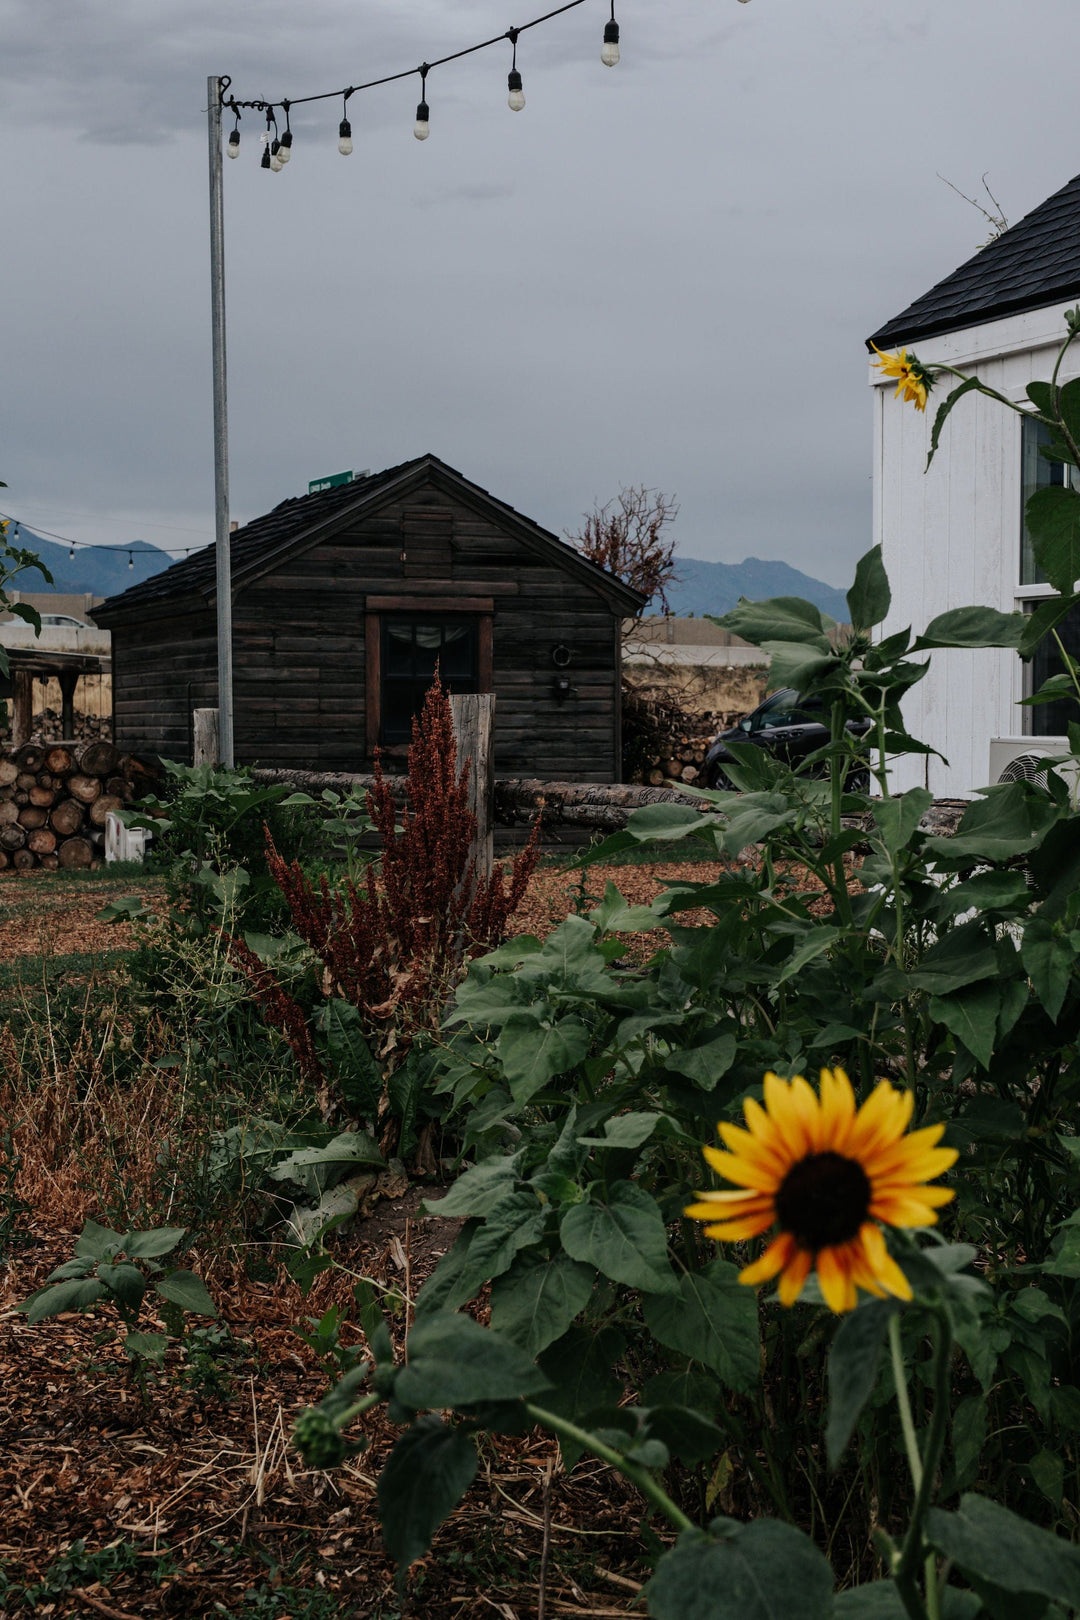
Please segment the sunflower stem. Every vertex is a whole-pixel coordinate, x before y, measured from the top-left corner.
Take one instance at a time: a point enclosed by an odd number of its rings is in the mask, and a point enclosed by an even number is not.
[[[629,1461],[626,1457],[591,1433],[566,1419],[534,1405],[530,1402],[524,1402],[525,1409],[534,1422],[561,1437],[574,1440],[620,1472],[635,1485],[652,1505],[657,1508],[679,1532],[694,1528],[693,1523],[671,1499],[648,1470]]]
[[[908,1393],[906,1374],[901,1340],[900,1313],[895,1311],[889,1318],[888,1331],[893,1378],[896,1393],[905,1448],[914,1488],[917,1494],[922,1486],[923,1471]]]
[[[935,1319],[934,1408],[925,1452],[920,1461],[920,1477],[916,1485],[916,1497],[896,1576],[898,1587],[902,1578],[911,1579],[920,1560],[924,1561],[927,1599],[927,1620],[940,1620],[940,1595],[934,1551],[924,1543],[923,1527],[932,1499],[937,1471],[944,1445],[949,1412],[951,1358],[954,1339],[951,1316],[946,1304],[931,1307]],[[893,1338],[890,1325],[890,1343]]]
[[[839,745],[844,735],[845,713],[843,701],[838,699],[831,707],[831,730],[832,755],[829,762],[830,782],[830,842],[837,840],[842,832],[842,797],[846,772],[846,760],[839,757]],[[833,865],[833,899],[835,909],[841,920],[850,925],[853,919],[842,850],[836,856]]]

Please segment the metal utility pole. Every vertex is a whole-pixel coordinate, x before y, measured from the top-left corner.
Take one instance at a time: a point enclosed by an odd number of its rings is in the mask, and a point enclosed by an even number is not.
[[[232,610],[227,421],[222,129],[222,79],[218,76],[208,77],[208,110],[213,404],[215,489],[216,587],[218,671],[218,736],[221,765],[231,769],[234,764],[232,637]]]

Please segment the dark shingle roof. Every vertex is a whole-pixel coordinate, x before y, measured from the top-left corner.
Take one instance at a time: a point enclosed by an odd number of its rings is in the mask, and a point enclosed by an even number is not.
[[[1080,177],[1075,178],[877,331],[869,341],[884,348],[967,327],[1080,296]]]
[[[247,564],[257,562],[267,550],[302,530],[320,523],[403,471],[411,463],[405,463],[372,476],[306,496],[288,498],[270,511],[233,532],[231,536],[232,571],[238,574]],[[154,604],[164,599],[194,594],[207,595],[214,590],[216,575],[215,548],[212,544],[102,603],[94,612]]]
[[[267,514],[234,531],[231,536],[231,566],[234,581],[240,581],[245,571],[260,569],[303,538],[398,479],[427,467],[450,477],[466,495],[471,492],[531,533],[533,543],[561,554],[567,566],[593,574],[596,583],[618,602],[621,612],[637,612],[645,599],[616,577],[586,560],[573,548],[429,453],[339,487],[285,500]],[[195,596],[208,600],[216,589],[216,548],[211,545],[100,604],[92,616],[104,625],[114,613],[144,608],[150,615],[181,598]]]

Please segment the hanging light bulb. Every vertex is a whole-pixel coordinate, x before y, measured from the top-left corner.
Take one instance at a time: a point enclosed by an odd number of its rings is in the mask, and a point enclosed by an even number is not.
[[[270,161],[269,166],[273,172],[279,172],[285,166],[280,155],[280,142],[276,137],[271,143],[269,150],[270,152]]]
[[[269,146],[266,146],[263,151],[260,166],[265,169],[271,169],[271,158]]]
[[[71,543],[69,549],[69,559],[74,560],[75,554],[75,550],[74,543]]]
[[[291,130],[287,127],[282,136],[279,147],[278,154],[279,159],[282,165],[287,164],[291,158],[291,150],[293,137]]]
[[[348,116],[348,102],[352,92],[350,88],[344,94],[342,117],[339,127],[338,150],[341,155],[346,156],[351,155],[354,149],[351,126]]]
[[[226,150],[229,157],[234,159],[239,157],[240,143],[240,133],[238,122],[229,136]]]
[[[270,169],[272,164],[271,143],[271,130],[273,122],[272,111],[266,110],[266,128],[259,138],[263,148],[260,166],[264,169]]]
[[[516,66],[516,47],[519,31],[516,27],[507,32],[507,38],[512,42],[513,52],[511,68],[508,77],[508,105],[511,110],[516,111],[524,110],[525,104],[525,97],[523,92],[522,77]]]
[[[129,556],[128,569],[132,571],[134,566],[133,561],[133,553],[129,550]]]
[[[421,99],[417,107],[413,133],[416,139],[422,141],[427,139],[430,133],[429,124],[429,109],[426,99],[426,79],[429,69],[425,63],[421,68],[422,90]]]
[[[617,65],[620,59],[620,52],[619,45],[620,33],[619,26],[614,15],[614,0],[612,0],[611,19],[605,26],[601,56],[601,60],[604,65],[610,67]]]

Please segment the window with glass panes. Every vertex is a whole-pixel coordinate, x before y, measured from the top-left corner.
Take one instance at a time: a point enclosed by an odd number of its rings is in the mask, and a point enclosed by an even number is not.
[[[1026,587],[1038,587],[1047,583],[1036,560],[1025,517],[1027,501],[1039,488],[1065,485],[1067,475],[1075,488],[1078,484],[1077,472],[1060,462],[1049,460],[1041,451],[1050,444],[1051,436],[1047,426],[1025,417],[1022,421],[1021,470],[1022,499],[1020,521],[1019,594],[1024,597]],[[1025,731],[1032,736],[1065,736],[1069,721],[1080,721],[1080,705],[1072,697],[1025,709]],[[1037,691],[1051,675],[1060,673],[1064,667],[1058,641],[1048,635],[1025,668],[1025,688],[1027,693]],[[1072,658],[1080,658],[1080,611],[1075,609],[1058,625],[1056,633],[1065,652]],[[1031,612],[1045,593],[1037,592],[1028,597],[1022,605]]]
[[[381,707],[379,740],[382,746],[391,747],[411,742],[412,718],[419,713],[438,668],[442,685],[453,694],[478,692],[478,625],[476,617],[420,616],[383,616],[381,623]]]

